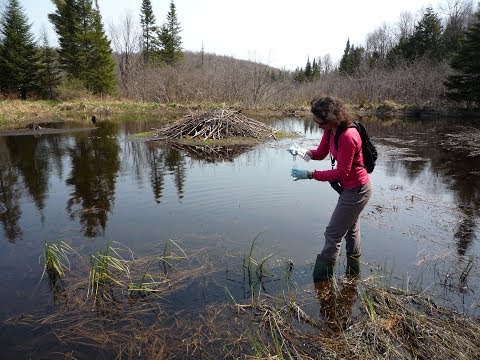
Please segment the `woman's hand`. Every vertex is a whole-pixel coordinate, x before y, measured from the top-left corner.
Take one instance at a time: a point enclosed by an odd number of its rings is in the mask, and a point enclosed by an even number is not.
[[[295,156],[299,155],[304,160],[307,162],[311,159],[312,155],[312,154],[310,151],[310,150],[298,147],[298,146],[294,141],[292,146],[288,149],[287,150],[291,155]]]
[[[307,171],[309,170],[296,169],[292,169],[291,171],[291,175],[294,179],[294,181],[306,179],[312,179],[313,177],[313,172]]]

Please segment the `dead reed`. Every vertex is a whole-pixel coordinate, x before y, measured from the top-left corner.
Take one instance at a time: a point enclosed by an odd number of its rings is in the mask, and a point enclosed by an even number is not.
[[[336,287],[349,287],[347,280],[340,281],[340,285],[328,285],[328,292],[337,292],[326,304],[321,298],[326,289],[316,291],[319,298],[318,312],[321,316],[309,314],[302,309],[301,302],[306,299],[263,296],[261,300],[249,303],[226,306],[219,312],[217,308],[209,308],[209,327],[202,327],[203,335],[198,334],[195,342],[196,348],[211,349],[206,358],[215,358],[212,344],[216,334],[228,334],[228,337],[216,340],[216,346],[222,347],[227,357],[238,358],[242,357],[260,359],[337,359],[341,358],[370,359],[426,359],[445,358],[467,359],[476,358],[480,352],[480,319],[469,318],[438,306],[428,297],[394,288],[381,287],[371,278],[358,285],[358,299],[355,303],[355,309],[344,308],[352,305],[351,298],[346,301],[345,294],[340,294]],[[356,314],[352,314],[352,310],[356,310]]]
[[[7,322],[12,326],[32,326],[35,331],[43,329],[43,340],[49,344],[42,356],[68,352],[73,357],[83,356],[93,353],[109,357],[132,359],[182,358],[215,359],[235,358],[256,359],[337,359],[342,358],[367,359],[428,359],[443,358],[467,359],[476,358],[480,352],[480,319],[466,316],[440,306],[423,293],[408,291],[382,284],[380,279],[372,276],[363,280],[338,278],[330,282],[316,283],[314,291],[312,286],[279,292],[275,295],[259,291],[247,300],[237,301],[230,292],[232,303],[219,302],[195,309],[170,306],[163,300],[210,275],[215,271],[202,250],[186,252],[174,241],[168,241],[160,254],[138,259],[125,247],[107,245],[105,250],[94,255],[96,262],[89,267],[86,261],[83,271],[70,271],[62,276],[64,286],[54,288],[55,310],[45,315],[21,315]],[[270,255],[256,260],[253,254],[257,237],[252,242],[249,253],[245,255],[243,268],[250,276],[262,282]],[[103,275],[92,292],[92,268]],[[464,267],[470,272],[473,265]]]

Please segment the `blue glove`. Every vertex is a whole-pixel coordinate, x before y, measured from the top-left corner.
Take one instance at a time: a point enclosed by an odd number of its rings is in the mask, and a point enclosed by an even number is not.
[[[291,171],[291,175],[294,179],[294,181],[306,179],[308,179],[308,170],[292,169]]]

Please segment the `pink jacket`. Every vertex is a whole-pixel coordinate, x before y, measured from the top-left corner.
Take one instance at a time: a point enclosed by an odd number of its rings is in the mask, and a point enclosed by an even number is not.
[[[355,128],[347,128],[340,136],[338,140],[338,152],[335,148],[334,143],[334,135],[329,131],[324,131],[322,138],[318,147],[314,150],[310,150],[312,154],[312,159],[317,160],[323,160],[330,152],[337,161],[337,165],[335,169],[323,171],[314,170],[314,178],[319,181],[339,181],[343,188],[349,189],[354,188],[367,183],[370,179],[369,175],[364,167],[363,156],[361,148],[362,144],[360,135]],[[361,164],[362,166],[356,165]]]

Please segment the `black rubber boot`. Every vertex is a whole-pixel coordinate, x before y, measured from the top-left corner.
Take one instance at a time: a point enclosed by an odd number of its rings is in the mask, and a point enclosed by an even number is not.
[[[353,256],[347,255],[346,275],[352,277],[356,277],[360,276],[360,255]]]
[[[323,257],[321,255],[317,255],[317,256],[313,272],[313,278],[314,282],[327,280],[332,278],[333,276],[333,272],[335,264],[335,262],[332,262],[327,260]]]

